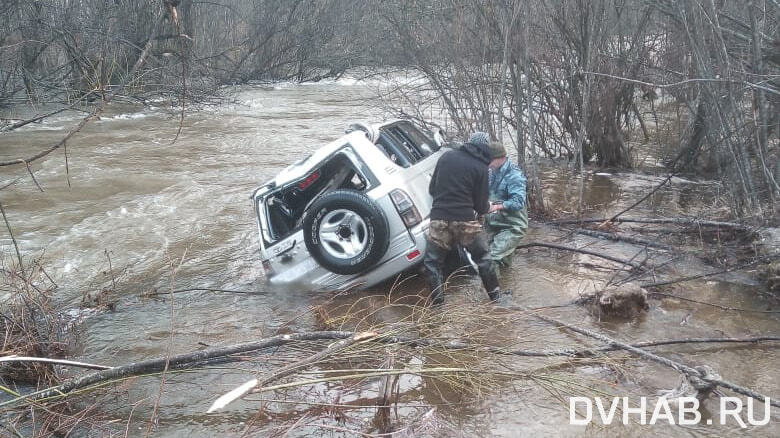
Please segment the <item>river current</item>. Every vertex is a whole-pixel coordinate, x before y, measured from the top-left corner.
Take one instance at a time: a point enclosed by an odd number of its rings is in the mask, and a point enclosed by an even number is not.
[[[395,286],[390,282],[367,291],[342,295],[273,289],[266,282],[258,251],[257,225],[249,198],[253,189],[317,147],[338,137],[350,122],[387,117],[373,102],[374,85],[350,80],[304,85],[283,84],[240,88],[231,93],[234,102],[186,114],[178,139],[179,118],[174,112],[114,105],[67,143],[67,153],[63,148],[32,164],[41,193],[23,167],[0,169],[0,186],[16,180],[0,197],[26,262],[38,258],[58,286],[54,298],[79,333],[78,360],[113,365],[256,339],[280,332],[323,329],[322,316],[309,311],[313,306],[325,310],[331,319],[344,312],[380,308],[392,296],[415,295],[425,287],[418,277]],[[614,425],[570,426],[567,396],[593,393],[576,389],[579,383],[625,397],[651,396],[679,385],[676,371],[618,354],[615,360],[562,368],[568,380],[558,386],[535,384],[499,385],[477,397],[464,395],[457,386],[436,384],[431,378],[402,377],[399,419],[411,420],[435,406],[438,417],[466,436],[722,436],[741,432],[733,421],[725,426]],[[236,364],[218,365],[194,372],[170,374],[164,387],[155,437],[238,436],[262,405],[261,423],[291,425],[305,415],[306,423],[320,420],[336,429],[305,425],[290,432],[295,436],[351,436],[338,428],[378,432],[372,426],[376,409],[347,409],[343,420],[318,403],[372,404],[379,386],[375,380],[360,384],[320,383],[310,388],[245,399],[218,414],[204,414],[213,399],[260,372],[284,363],[284,355],[267,352]],[[547,309],[545,314],[624,340],[638,341],[703,337],[778,335],[778,314],[734,312],[671,299],[651,301],[651,309],[637,320],[604,322],[580,306]],[[534,308],[567,303],[611,278],[615,272],[597,267],[605,263],[586,255],[529,248],[518,253],[510,270],[502,271],[501,282],[514,291],[508,302]],[[756,345],[682,345],[657,348],[652,351],[684,363],[712,365],[725,379],[780,397],[779,350]],[[614,213],[663,179],[663,171],[636,173],[587,173],[585,204],[593,215]],[[726,306],[764,310],[778,307],[751,275],[733,274],[685,283],[677,293]],[[543,349],[590,346],[594,343],[532,318],[507,319],[513,323],[487,331],[486,337],[518,348]],[[160,380],[150,376],[121,386],[115,397],[101,408],[107,416],[128,423],[129,436],[144,436]],[[26,157],[56,142],[76,123],[80,114],[65,115],[0,135],[0,158]],[[648,215],[693,214],[716,189],[711,185],[677,179],[639,211]],[[570,235],[552,226],[533,224],[526,241],[556,240],[630,259],[643,248]],[[548,204],[557,212],[576,212],[576,190],[567,171],[551,166],[542,170]],[[657,253],[656,263],[671,262],[666,273],[676,277],[713,269],[694,257]],[[449,303],[482,307],[487,299],[475,279],[465,279],[448,297]],[[84,293],[110,288],[116,311],[80,312]],[[199,291],[149,297],[145,294],[192,288],[212,288],[252,292],[247,294]],[[751,436],[778,436],[780,429],[774,417],[769,425],[749,428]],[[0,234],[3,258],[8,264],[13,250],[5,228]],[[376,317],[387,323],[406,316],[403,310],[389,310]],[[511,359],[529,369],[551,362],[520,357]],[[716,413],[717,398],[704,408],[705,417]],[[453,326],[445,330],[457,336],[468,328]],[[450,435],[446,428],[433,434]]]

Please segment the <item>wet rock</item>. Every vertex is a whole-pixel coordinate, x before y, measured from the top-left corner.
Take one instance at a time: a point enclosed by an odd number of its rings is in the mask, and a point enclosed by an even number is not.
[[[593,311],[598,315],[612,317],[630,319],[649,309],[647,294],[645,290],[635,283],[629,283],[617,287],[613,287],[597,291],[589,301]]]
[[[760,268],[759,277],[769,290],[773,292],[780,292],[780,261],[776,261],[765,265]]]

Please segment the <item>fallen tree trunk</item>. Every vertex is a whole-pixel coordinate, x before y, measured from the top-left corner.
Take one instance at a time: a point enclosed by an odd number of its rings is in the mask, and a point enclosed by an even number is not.
[[[170,368],[180,367],[184,365],[190,365],[216,358],[254,351],[270,347],[280,346],[298,341],[308,341],[334,339],[343,339],[355,335],[351,332],[339,331],[322,331],[318,332],[299,333],[279,335],[263,339],[259,341],[199,351],[168,357],[155,358],[89,374],[73,379],[57,386],[34,392],[0,404],[0,407],[11,405],[27,400],[36,400],[65,395],[75,390],[96,384],[130,376],[146,374],[160,371],[164,369],[167,361]]]
[[[0,408],[19,404],[26,401],[30,402],[47,399],[65,397],[71,392],[91,386],[127,377],[143,375],[163,371],[167,360],[170,368],[204,365],[215,359],[225,358],[237,354],[251,352],[271,347],[276,347],[303,341],[332,340],[343,340],[355,337],[356,333],[348,331],[318,331],[277,335],[254,342],[214,348],[167,357],[157,358],[116,367],[78,377],[60,385],[20,396],[0,404]],[[414,347],[432,347],[451,350],[463,350],[470,349],[476,352],[527,357],[591,357],[600,352],[633,349],[665,345],[703,343],[751,343],[780,341],[780,337],[767,336],[747,338],[696,338],[654,341],[648,341],[630,345],[616,342],[605,347],[582,349],[536,350],[511,349],[493,346],[480,346],[458,340],[443,341],[432,339],[377,335],[363,340],[388,344],[398,344]],[[298,367],[292,367],[286,371],[297,370],[302,363],[297,363]],[[277,373],[273,373],[274,379],[281,376]],[[533,314],[543,319],[548,318],[541,315]],[[8,358],[9,363],[13,358]],[[318,358],[319,352],[314,358]]]

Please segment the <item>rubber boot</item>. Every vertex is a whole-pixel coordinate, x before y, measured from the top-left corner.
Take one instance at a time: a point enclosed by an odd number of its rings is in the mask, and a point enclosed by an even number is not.
[[[444,286],[443,267],[448,251],[434,244],[429,241],[425,257],[423,263],[426,270],[428,285],[431,292],[431,300],[434,305],[440,305],[444,303]]]
[[[431,292],[430,299],[433,305],[438,306],[444,304],[444,286],[443,277],[440,272],[436,273],[432,273],[428,272],[428,285]]]
[[[486,291],[492,300],[496,300],[493,297],[495,293],[496,298],[500,295],[499,282],[494,268],[490,260],[484,260],[478,264],[481,279]]]

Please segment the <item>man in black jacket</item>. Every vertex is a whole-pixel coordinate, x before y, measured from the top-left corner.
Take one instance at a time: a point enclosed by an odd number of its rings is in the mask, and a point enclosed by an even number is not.
[[[443,288],[444,284],[443,267],[447,254],[454,245],[461,245],[469,251],[477,265],[483,284],[491,299],[495,301],[499,295],[498,280],[489,260],[485,258],[488,248],[487,239],[479,219],[489,211],[489,196],[488,165],[491,160],[489,148],[489,136],[483,132],[475,132],[461,148],[449,151],[442,155],[435,168],[429,187],[429,192],[433,198],[427,242],[427,249],[423,264],[426,268],[432,303],[439,305],[444,302]]]

